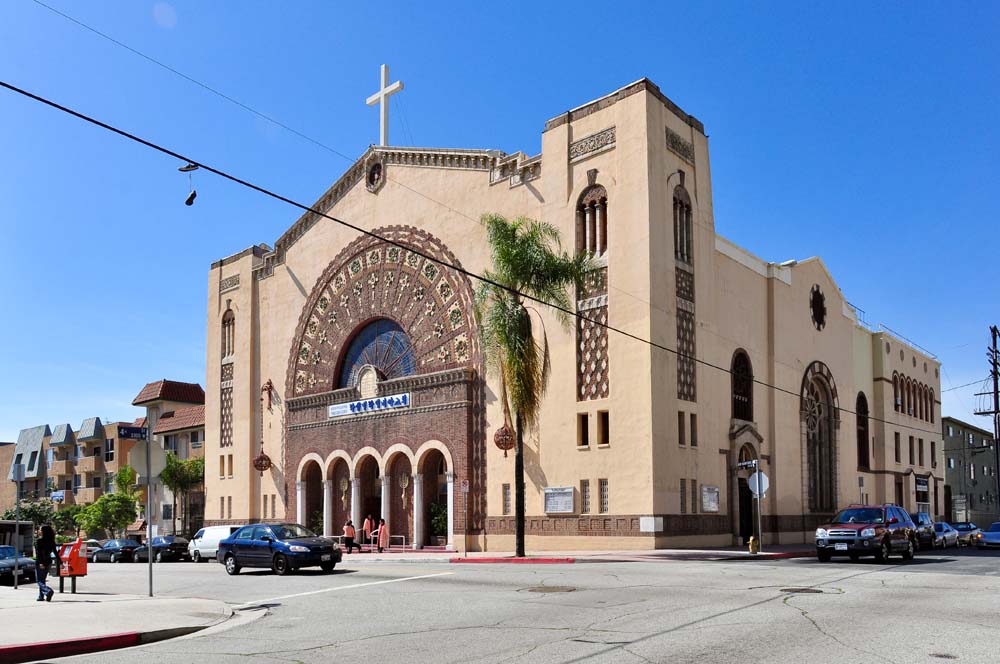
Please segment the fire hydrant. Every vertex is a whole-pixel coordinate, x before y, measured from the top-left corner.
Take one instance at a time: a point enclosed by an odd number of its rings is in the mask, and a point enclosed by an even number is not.
[[[759,553],[760,547],[759,540],[754,536],[749,537],[749,553],[754,554]]]

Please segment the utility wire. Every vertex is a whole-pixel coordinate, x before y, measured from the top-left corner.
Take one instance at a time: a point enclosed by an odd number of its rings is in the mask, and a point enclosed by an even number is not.
[[[232,182],[302,210],[331,220],[358,233],[418,255],[427,260],[472,279],[507,292],[515,296],[538,304],[590,323],[652,347],[728,374],[733,375],[731,370],[613,326],[588,317],[578,312],[519,291],[489,278],[428,254],[420,250],[367,230],[349,222],[325,213],[258,185],[184,155],[41,96],[0,80],[0,86],[23,96],[72,116],[178,160],[192,164]],[[896,423],[869,415],[862,415],[868,419],[895,427],[936,435],[940,431]],[[753,383],[801,400],[799,393],[752,378]],[[840,411],[850,414],[859,415],[855,411],[839,406]]]
[[[961,385],[947,388],[941,391],[942,394],[946,392],[950,392],[951,391],[956,390],[974,385],[981,384],[986,379],[982,379],[974,381]]]

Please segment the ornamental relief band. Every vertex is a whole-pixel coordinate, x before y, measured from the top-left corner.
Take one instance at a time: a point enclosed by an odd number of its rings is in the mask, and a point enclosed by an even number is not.
[[[221,280],[219,288],[221,293],[238,287],[240,284],[240,276],[241,275],[237,274]]]
[[[570,144],[569,151],[569,159],[570,161],[590,154],[599,150],[613,147],[616,140],[616,127],[611,127],[604,130],[581,139]]]
[[[695,161],[694,148],[692,143],[684,140],[679,134],[666,127],[666,144],[668,148],[693,165]]]

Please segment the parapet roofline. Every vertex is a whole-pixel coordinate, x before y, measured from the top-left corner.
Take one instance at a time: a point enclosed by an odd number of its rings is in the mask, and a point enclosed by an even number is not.
[[[611,93],[577,107],[546,121],[543,133],[562,125],[585,117],[593,113],[613,105],[619,101],[641,91],[648,91],[662,103],[677,117],[704,135],[705,131],[703,123],[693,116],[687,113],[665,95],[656,84],[644,77]]]

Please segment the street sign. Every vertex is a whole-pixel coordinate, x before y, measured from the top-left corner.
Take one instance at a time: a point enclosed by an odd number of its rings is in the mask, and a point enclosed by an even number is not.
[[[738,463],[737,466],[739,469],[756,468],[757,466],[757,459],[751,459],[753,460],[743,461]]]
[[[50,496],[51,500],[54,502],[63,502],[65,498],[64,491],[53,491]]]
[[[748,480],[748,485],[751,492],[755,497],[759,497],[765,494],[769,486],[769,481],[767,475],[762,471],[757,471],[750,476]]]
[[[469,493],[470,488],[470,484],[468,479],[463,479],[460,484],[462,494],[463,493]]]
[[[128,462],[131,467],[136,470],[138,483],[141,484],[147,484],[146,477],[152,477],[155,481],[166,466],[166,452],[158,445],[152,445],[152,458],[147,466],[146,453],[147,445],[136,444],[128,454]]]
[[[13,464],[11,468],[11,480],[15,482],[23,482],[25,479],[25,464]]]
[[[118,426],[118,435],[119,439],[130,440],[146,440],[147,436],[147,427],[123,426]]]

